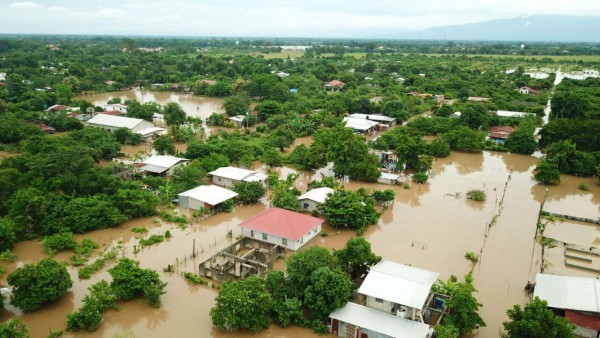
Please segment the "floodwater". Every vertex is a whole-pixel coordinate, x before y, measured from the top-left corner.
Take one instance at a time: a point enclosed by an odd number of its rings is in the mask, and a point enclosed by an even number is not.
[[[155,102],[161,105],[171,102],[179,103],[188,116],[197,117],[204,119],[208,118],[213,113],[226,113],[222,106],[224,99],[220,98],[199,96],[188,94],[184,94],[169,92],[160,92],[137,89],[132,89],[115,92],[107,92],[81,95],[74,98],[76,100],[82,99],[90,102],[94,105],[103,107],[112,98],[120,98],[123,100],[136,100],[141,103]]]
[[[527,281],[533,281],[542,264],[541,247],[535,240],[538,211],[548,188],[545,209],[592,218],[599,218],[600,188],[593,180],[563,176],[561,185],[548,187],[536,185],[531,172],[539,160],[529,156],[484,152],[479,154],[453,153],[447,158],[434,161],[429,182],[422,185],[413,184],[410,188],[372,183],[344,182],[345,189],[394,189],[397,199],[382,215],[378,224],[368,227],[364,236],[371,242],[375,253],[385,258],[439,272],[443,280],[453,274],[461,277],[469,271],[473,271],[478,300],[484,305],[480,313],[488,325],[473,335],[480,338],[497,337],[507,309],[516,304],[526,304],[529,296],[522,290]],[[122,310],[106,312],[100,329],[93,333],[66,333],[64,337],[112,337],[117,334],[139,337],[161,337],[165,336],[190,337],[317,337],[309,329],[273,327],[256,335],[250,332],[223,333],[213,329],[209,314],[217,291],[210,286],[189,286],[180,274],[186,271],[196,272],[199,263],[230,243],[242,233],[236,224],[264,209],[269,202],[264,198],[261,204],[236,207],[232,213],[221,213],[182,228],[153,218],[135,219],[115,228],[92,232],[78,237],[92,239],[101,245],[97,255],[111,247],[118,247],[122,255],[139,260],[142,266],[155,269],[168,284],[161,309],[153,309],[139,299],[120,303]],[[68,267],[75,283],[69,294],[49,307],[21,316],[33,337],[46,337],[50,330],[65,329],[67,314],[79,308],[88,286],[101,279],[111,280],[105,269],[89,280],[78,281],[76,268]],[[574,224],[580,228],[570,231],[567,227],[575,222],[560,224],[558,236],[565,233],[563,240],[599,246],[597,229],[588,225]],[[546,272],[589,276],[594,274],[565,266],[561,248],[545,250]],[[324,224],[328,237],[319,236],[307,243],[339,250],[356,232],[334,229]],[[20,265],[37,261],[46,256],[37,241],[18,243],[14,251],[20,256],[17,262],[7,265],[9,271]],[[134,246],[139,244],[139,238],[162,233],[170,229],[172,238],[134,253]],[[326,168],[315,172],[300,173],[297,183],[303,193],[310,179],[317,179],[330,171]],[[488,196],[485,202],[470,201],[464,197],[469,189],[483,189]],[[481,256],[480,263],[473,264],[463,257],[469,250]],[[16,308],[8,306],[0,320],[7,320],[12,314],[21,315]],[[150,230],[147,234],[134,234],[130,229],[144,226]],[[283,167],[276,169],[282,178],[296,170]],[[587,192],[578,190],[577,186],[584,180],[590,188]],[[175,272],[162,272],[169,263],[176,266]],[[62,253],[55,258],[66,261],[70,254]],[[274,266],[283,270],[286,262],[280,261]]]

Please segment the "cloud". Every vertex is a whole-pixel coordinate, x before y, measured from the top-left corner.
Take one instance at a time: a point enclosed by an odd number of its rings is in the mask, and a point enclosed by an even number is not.
[[[9,8],[14,9],[35,9],[39,7],[40,6],[35,3],[31,2],[15,2],[10,5],[9,4]]]

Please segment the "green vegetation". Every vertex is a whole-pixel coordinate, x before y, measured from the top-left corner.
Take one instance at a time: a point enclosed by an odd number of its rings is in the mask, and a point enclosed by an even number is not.
[[[133,227],[131,231],[135,233],[144,233],[148,232],[148,229],[145,227]]]
[[[500,337],[507,338],[533,337],[538,338],[546,337],[551,338],[566,338],[575,337],[573,331],[575,327],[568,319],[558,316],[549,308],[547,302],[536,297],[522,309],[518,304],[507,311],[509,319],[503,323],[504,331]]]
[[[204,285],[208,284],[202,277],[194,273],[190,272],[183,272],[182,275],[189,283],[199,285],[205,284]]]
[[[485,201],[486,199],[486,195],[485,191],[477,189],[471,189],[473,190],[469,190],[466,195],[468,199],[474,200],[477,201]]]
[[[77,243],[72,233],[70,232],[63,232],[46,237],[42,240],[42,244],[45,250],[49,255],[53,255],[57,252],[59,252],[67,250],[71,250],[77,247]]]
[[[169,212],[165,211],[159,213],[160,217],[165,221],[175,223],[180,223],[184,224],[188,223],[188,220],[186,216],[178,214],[177,212],[173,211]]]
[[[140,239],[140,241],[139,242],[142,247],[147,246],[153,245],[164,241],[165,237],[164,235],[160,235],[154,234],[155,235],[151,235],[149,238],[145,239]]]
[[[470,252],[470,251],[465,254],[465,258],[474,263],[477,263],[479,260],[479,255],[473,252]]]
[[[10,303],[19,308],[25,312],[29,312],[40,308],[43,306],[64,296],[73,283],[64,265],[47,257],[36,264],[26,264],[10,273],[7,278],[8,284],[12,286],[13,290],[11,294]]]
[[[447,282],[440,282],[435,287],[436,292],[450,296],[445,304],[449,308],[449,313],[444,317],[443,326],[449,331],[457,330],[461,336],[469,333],[487,325],[479,315],[478,311],[482,304],[478,303],[476,298],[472,294],[477,291],[473,285],[473,278],[470,273],[465,276],[465,282],[459,282],[455,276],[451,276]]]
[[[139,266],[139,262],[126,258],[121,258],[118,264],[109,270],[109,272],[113,279],[111,284],[111,288],[118,298],[124,300],[129,300],[142,295],[152,307],[160,307],[160,296],[165,293],[166,284],[161,281],[157,272],[150,269],[144,269]]]
[[[238,199],[244,204],[254,204],[258,202],[264,195],[266,191],[265,187],[259,182],[239,182],[234,185],[233,190],[239,194]]]
[[[0,323],[0,337],[15,338],[27,338],[29,337],[27,328],[18,318],[14,318],[9,321],[4,323]]]
[[[88,279],[94,274],[99,271],[112,261],[114,261],[117,257],[118,252],[114,248],[97,259],[91,264],[80,269],[77,276],[81,279]]]
[[[534,170],[534,176],[537,181],[541,183],[546,185],[551,184],[558,184],[560,181],[560,172],[558,166],[555,164],[545,160],[542,160],[536,167]]]
[[[83,306],[78,310],[68,315],[67,320],[67,331],[75,331],[86,330],[92,332],[98,329],[102,320],[102,313],[108,309],[121,310],[117,304],[118,298],[109,285],[105,280],[101,280],[88,288],[89,292],[83,299]]]
[[[374,224],[378,221],[380,215],[375,209],[375,199],[363,189],[356,191],[339,190],[334,192],[323,204],[319,206],[319,210],[328,222],[333,226],[339,228],[359,229],[359,228]]]

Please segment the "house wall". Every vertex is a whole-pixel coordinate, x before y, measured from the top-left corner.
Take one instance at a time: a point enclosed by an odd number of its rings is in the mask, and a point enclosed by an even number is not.
[[[131,130],[134,132],[145,129],[152,128],[154,127],[154,124],[151,122],[144,120],[143,120],[133,128]]]
[[[132,128],[130,130],[133,132],[144,129],[153,128],[154,126],[151,122],[147,121],[143,120],[145,121],[142,121]],[[88,126],[91,127],[98,128],[112,132],[121,127],[102,125],[103,124],[89,123],[88,121]]]
[[[578,337],[587,338],[594,338],[598,337],[598,331],[591,329],[579,326],[575,326],[574,334]]]
[[[301,210],[311,212],[317,209],[320,204],[318,202],[308,199],[300,199],[299,202],[300,208]],[[306,204],[307,206],[304,205]]]
[[[391,314],[394,303],[386,300],[382,300],[382,302],[378,302],[375,297],[369,296],[367,296],[366,306],[377,310]]]
[[[321,230],[321,225],[319,225],[316,227],[307,234],[298,240],[287,240],[287,244],[284,244],[283,237],[276,236],[258,231],[246,228],[242,228],[242,233],[244,237],[254,238],[256,239],[283,246],[293,251],[297,250],[317,235]]]
[[[212,177],[212,181],[214,185],[216,185],[227,188],[232,188],[235,184],[239,182],[238,180],[234,180],[227,178],[222,177],[213,175]]]
[[[109,104],[105,106],[105,110],[108,111],[118,111],[124,113],[124,114],[127,113],[127,109],[128,108],[113,104]]]

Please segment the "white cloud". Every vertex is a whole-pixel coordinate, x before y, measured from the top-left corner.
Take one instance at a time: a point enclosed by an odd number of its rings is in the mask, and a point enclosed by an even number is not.
[[[9,4],[9,8],[14,9],[34,9],[39,7],[36,3],[30,2],[15,2],[10,5]]]

